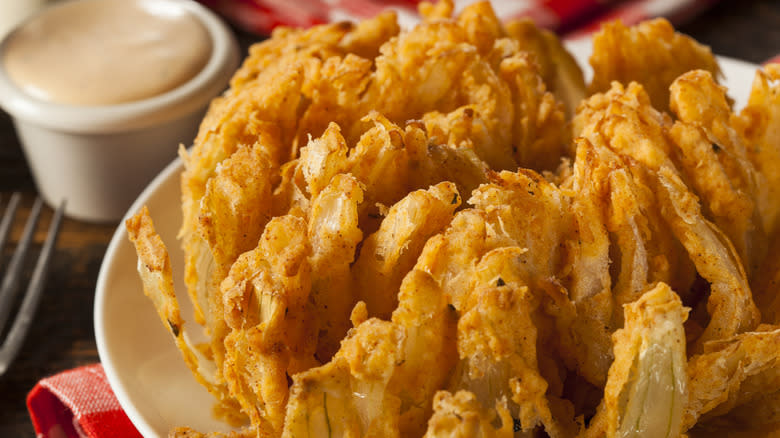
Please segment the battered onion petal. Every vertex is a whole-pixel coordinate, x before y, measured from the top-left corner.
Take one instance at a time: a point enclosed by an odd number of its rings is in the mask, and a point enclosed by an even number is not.
[[[517,41],[522,50],[533,53],[535,62],[539,65],[539,71],[548,89],[564,104],[566,112],[566,118],[571,119],[577,106],[586,96],[585,84],[582,71],[573,57],[565,48],[558,37],[550,31],[539,27],[530,19],[519,19],[506,22],[506,32],[512,39]]]
[[[253,425],[274,429],[276,435],[281,433],[288,394],[288,375],[315,365],[314,352],[317,345],[316,316],[308,298],[311,290],[311,270],[308,257],[312,251],[307,238],[307,227],[304,220],[290,215],[272,219],[266,227],[256,249],[241,255],[231,268],[230,273],[221,286],[226,321],[231,330],[225,339],[226,358],[223,367],[223,373],[230,386],[231,393],[241,404],[242,410],[249,415]]]
[[[203,240],[208,246],[209,255],[202,254],[205,263],[214,263],[213,267],[200,273],[205,282],[202,286],[206,291],[207,306],[206,325],[210,338],[211,352],[217,365],[224,361],[224,339],[227,334],[227,327],[224,321],[223,304],[218,284],[226,277],[231,266],[240,254],[255,247],[266,224],[271,217],[271,183],[268,176],[274,169],[265,149],[262,145],[256,144],[251,147],[240,146],[236,152],[220,164],[215,175],[207,183],[206,190],[200,203],[199,232]],[[217,368],[217,381],[221,381],[221,369]]]
[[[236,400],[232,398],[225,385],[216,382],[214,374],[214,365],[189,343],[186,334],[185,324],[180,313],[178,300],[175,294],[170,260],[166,247],[157,233],[147,208],[143,207],[139,212],[125,222],[129,239],[134,243],[138,257],[138,271],[143,284],[144,292],[151,300],[164,325],[174,338],[176,346],[182,353],[184,361],[197,381],[209,390],[219,403],[216,412],[220,412],[233,423],[239,423],[245,418],[240,412]]]
[[[423,188],[431,186],[443,181],[449,181],[456,185],[458,193],[462,195],[469,194],[481,184],[487,182],[489,168],[487,164],[479,158],[472,144],[468,143],[451,146],[443,141],[450,139],[442,133],[442,138],[428,134],[422,122],[410,121],[404,129],[404,140],[405,148],[409,158],[410,171],[408,175],[410,187]],[[464,118],[468,117],[467,111],[455,110]]]
[[[769,237],[771,247],[767,254],[776,254],[780,246],[780,233],[778,233],[778,218],[780,218],[780,67],[776,64],[768,64],[762,69],[757,70],[748,103],[735,122],[739,130],[748,141],[748,156],[759,171],[766,178],[769,195],[765,209],[762,213],[765,231]],[[761,309],[764,322],[773,323],[780,323],[780,294],[776,293],[780,284],[780,258],[771,256],[765,258],[760,268],[756,270],[751,281],[756,299]]]
[[[362,134],[359,141],[351,151],[348,159],[349,171],[364,187],[365,199],[360,211],[360,226],[367,236],[378,229],[382,214],[380,205],[385,206],[393,205],[401,199],[410,191],[409,178],[411,171],[408,154],[403,141],[403,130],[376,112],[372,112],[363,119],[366,122],[372,122],[372,126]]]
[[[348,172],[350,166],[347,157],[349,149],[341,133],[340,127],[334,123],[330,123],[325,131],[320,137],[311,140],[301,150],[300,156],[295,164],[296,170],[305,184],[304,190],[309,198],[315,198],[331,181],[333,177],[339,174]]]
[[[660,201],[667,220],[676,237],[685,247],[699,274],[710,283],[710,293],[707,304],[710,320],[704,331],[691,347],[693,352],[700,352],[704,343],[711,340],[721,339],[754,329],[760,323],[760,314],[753,301],[746,275],[734,248],[720,230],[702,216],[696,196],[689,192],[676,173],[669,168],[661,168],[658,173],[659,184],[658,191]]]
[[[181,185],[182,191],[182,224],[179,235],[185,255],[185,282],[192,301],[196,307],[196,315],[206,315],[211,311],[200,306],[204,298],[213,294],[213,289],[221,279],[210,281],[200,268],[211,264],[209,250],[199,231],[200,202],[206,191],[207,182],[215,175],[217,165],[235,152],[241,144],[248,146],[255,144],[264,149],[273,167],[289,154],[283,151],[285,132],[291,130],[295,123],[294,114],[299,101],[304,72],[296,67],[279,74],[282,82],[274,82],[273,86],[261,88],[254,86],[236,92],[232,99],[222,98],[215,100],[202,124],[194,146],[189,152],[181,148],[180,153],[184,166]],[[198,321],[203,323],[205,319],[201,316]]]
[[[697,197],[685,184],[672,159],[674,147],[667,135],[670,119],[650,106],[647,94],[639,84],[632,83],[626,88],[614,82],[610,91],[602,95],[594,95],[581,107],[577,117],[578,132],[593,144],[602,145],[627,158],[633,175],[654,191],[663,217],[679,242],[684,246],[699,275],[710,283],[710,294],[707,305],[710,320],[704,331],[691,348],[699,352],[703,342],[751,330],[759,323],[759,313],[753,302],[748,280],[740,258],[729,239],[704,216]]]
[[[780,213],[780,66],[776,64],[768,64],[756,72],[748,102],[734,122],[737,128],[747,141],[747,150],[749,159],[766,179],[766,185],[768,192],[767,203],[761,214],[764,221],[762,226],[769,236],[776,235]]]
[[[357,246],[363,239],[363,234],[358,226],[359,214],[359,207],[363,200],[364,193],[358,181],[351,174],[338,174],[333,177],[328,185],[312,200],[310,216],[308,222],[308,237],[312,250],[310,261],[312,272],[311,299],[316,311],[319,328],[316,357],[322,362],[327,361],[338,350],[340,341],[344,338],[349,328],[349,316],[356,299],[356,294],[351,285],[350,268],[356,257],[355,251]]]
[[[573,227],[572,217],[569,212],[570,200],[559,189],[532,170],[520,169],[516,172],[504,171],[490,174],[490,183],[481,186],[473,192],[468,202],[477,208],[484,211],[486,215],[488,245],[492,248],[507,246],[516,246],[527,249],[527,269],[533,279],[547,279],[559,273],[564,263],[564,254],[559,244],[563,238]]]
[[[670,130],[670,134],[680,150],[678,162],[692,189],[697,193],[708,216],[728,237],[734,245],[748,273],[754,272],[765,257],[767,248],[766,239],[760,212],[766,210],[767,196],[766,180],[756,169],[749,159],[745,141],[732,126],[732,114],[725,95],[725,88],[716,84],[709,71],[693,70],[680,76],[671,85],[671,108],[680,118]]]
[[[572,197],[571,206],[574,223],[573,231],[567,239],[569,271],[562,281],[577,311],[577,318],[572,321],[571,336],[563,338],[564,346],[564,357],[577,372],[594,385],[603,386],[612,357],[610,336],[614,328],[613,324],[614,300],[611,291],[612,279],[609,272],[610,244],[604,216],[607,210],[607,200],[599,186],[603,183],[598,167],[588,163],[588,156],[591,152],[584,139],[579,142],[572,180],[572,190],[578,195]]]
[[[514,423],[506,407],[506,400],[496,402],[495,410],[482,405],[474,394],[462,389],[454,394],[446,391],[438,391],[433,400],[433,408],[434,412],[429,421],[424,438],[450,438],[454,437],[491,438],[531,438],[534,433],[514,432]],[[495,426],[498,420],[500,426]]]
[[[455,360],[455,317],[438,285],[427,273],[412,270],[401,284],[399,308],[393,313],[392,321],[384,321],[374,318],[362,322],[349,333],[342,343],[341,348],[329,363],[294,375],[283,437],[321,437],[342,436],[365,437],[392,437],[421,435],[425,429],[425,422],[432,412],[427,402],[448,377]]]
[[[398,413],[402,404],[397,396],[388,390],[388,383],[396,363],[401,357],[403,332],[391,322],[371,319],[362,323],[344,339],[341,349],[327,364],[304,371],[293,376],[284,429],[281,436],[285,438],[382,437],[400,437]]]
[[[382,221],[379,230],[364,240],[360,251],[360,255],[351,269],[353,280],[352,284],[358,300],[365,302],[370,316],[388,319],[398,304],[398,292],[402,279],[413,267],[427,240],[450,223],[455,210],[461,203],[461,199],[453,183],[444,182],[425,190],[419,190],[412,192],[391,207]]]
[[[589,173],[595,187],[601,189],[600,196],[607,198],[605,221],[610,234],[612,259],[610,273],[613,280],[612,290],[619,310],[615,312],[614,319],[617,327],[622,326],[622,306],[639,298],[646,290],[648,285],[659,281],[667,283],[675,290],[689,291],[694,280],[695,268],[688,258],[684,248],[676,239],[662,216],[655,194],[647,184],[647,170],[630,165],[631,160],[604,147],[580,139],[578,145],[585,153],[577,165],[594,167]],[[682,294],[683,301],[688,294]]]
[[[660,283],[643,294],[640,299],[625,306],[625,326],[613,334],[615,360],[610,368],[603,400],[596,415],[582,437],[676,437],[680,434],[687,393],[688,380],[685,370],[686,358],[684,322],[687,317],[687,309],[683,307],[679,298],[665,283]]]
[[[672,159],[674,144],[668,139],[667,130],[672,122],[668,115],[654,109],[650,102],[650,98],[642,85],[632,82],[625,86],[613,81],[607,92],[592,95],[579,106],[574,122],[574,135],[585,138],[593,144],[607,147],[616,153],[627,156],[653,170],[662,166],[675,167]]]
[[[517,169],[517,164],[510,148],[497,148],[497,144],[506,144],[506,139],[494,138],[495,132],[491,132],[488,121],[475,105],[472,104],[460,107],[448,113],[433,111],[427,113],[421,118],[432,142],[450,145],[454,149],[465,149],[473,151],[476,156],[491,169]]]
[[[570,133],[565,114],[565,108],[546,87],[531,56],[524,53],[518,53],[513,56],[503,59],[500,64],[500,72],[511,88],[513,102],[524,102],[516,108],[512,125],[514,135],[512,144],[514,156],[520,166],[538,170],[554,170],[559,164],[561,159],[569,150]]]
[[[403,279],[398,296],[399,305],[392,315],[392,322],[405,330],[402,362],[397,365],[389,384],[401,400],[400,419],[401,436],[421,436],[432,413],[431,400],[437,391],[445,386],[457,360],[456,337],[457,314],[450,305],[447,297],[436,282],[429,274],[414,269]]]
[[[471,302],[472,306],[464,311],[458,322],[458,351],[461,361],[451,386],[455,390],[466,390],[474,394],[482,406],[491,406],[498,400],[512,398],[507,407],[524,432],[531,432],[541,426],[550,437],[571,437],[576,431],[573,408],[549,392],[548,382],[540,373],[538,355],[546,354],[537,347],[545,344],[537,339],[537,313],[542,300],[532,292],[513,271],[512,266],[522,265],[515,257],[518,253],[517,248],[500,248],[485,255],[478,268],[478,273],[492,273],[476,284]],[[561,408],[558,416],[554,416],[551,408],[553,398]]]
[[[663,17],[642,22],[635,26],[626,27],[619,20],[607,23],[593,36],[593,53],[590,59],[590,63],[594,70],[594,76],[589,88],[590,93],[601,92],[608,90],[612,81],[617,81],[625,85],[633,81],[642,84],[647,90],[654,107],[662,111],[669,111],[669,86],[679,75],[694,69],[704,69],[717,76],[720,71],[715,58],[708,47],[700,44],[691,38],[676,32],[670,23]]]
[[[431,275],[450,298],[451,302],[456,309],[465,309],[467,302],[472,290],[478,262],[481,257],[489,248],[487,240],[487,227],[485,213],[479,210],[469,209],[459,212],[455,215],[449,227],[441,234],[432,237],[426,243],[414,269],[426,272]]]
[[[744,427],[757,429],[777,423],[777,414],[764,409],[768,406],[760,407],[763,402],[777,407],[780,388],[780,373],[776,367],[780,357],[780,329],[776,326],[761,326],[758,331],[745,333],[726,339],[705,344],[703,353],[691,357],[688,364],[689,386],[689,397],[683,422],[684,428],[688,429],[701,422],[705,430],[709,427],[720,425],[726,430],[739,429],[740,424]]]

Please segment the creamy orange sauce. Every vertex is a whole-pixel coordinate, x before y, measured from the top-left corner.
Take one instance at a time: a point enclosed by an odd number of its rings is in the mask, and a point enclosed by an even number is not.
[[[193,78],[207,63],[212,51],[211,40],[207,29],[195,16],[174,3],[158,0],[82,0],[67,2],[52,8],[25,24],[10,36],[3,53],[4,68],[12,81],[29,94],[41,99],[58,103],[81,105],[106,105],[130,102],[155,96],[175,88]]]

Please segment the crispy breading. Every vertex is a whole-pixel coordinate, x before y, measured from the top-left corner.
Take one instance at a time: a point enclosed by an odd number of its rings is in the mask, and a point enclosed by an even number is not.
[[[748,143],[747,152],[752,163],[766,179],[766,185],[768,192],[766,208],[762,213],[764,229],[771,236],[775,235],[778,227],[777,223],[780,213],[780,66],[776,64],[768,64],[762,69],[757,69],[747,104],[734,122],[737,127]]]
[[[650,103],[649,96],[642,85],[632,82],[625,86],[613,81],[608,92],[594,94],[580,104],[574,122],[574,134],[585,138],[595,145],[605,145],[617,153],[626,155],[654,170],[662,166],[675,167],[671,157],[674,146],[667,138],[666,129],[672,122],[669,116],[654,109]]]
[[[476,274],[477,264],[482,255],[489,250],[485,213],[479,210],[467,209],[457,213],[444,233],[434,236],[427,241],[415,266],[416,269],[429,273],[449,296],[452,303],[457,310],[465,308],[473,283],[473,279]]]
[[[533,54],[535,62],[539,65],[540,74],[547,87],[565,106],[567,120],[572,117],[577,106],[586,96],[586,90],[582,70],[571,55],[564,47],[560,39],[549,30],[537,27],[530,19],[521,19],[507,22],[506,27],[507,34],[516,41],[522,49]]]
[[[281,129],[290,124],[289,120],[283,121],[279,119],[296,107],[300,92],[301,72],[296,69],[286,73],[286,80],[272,88],[261,91],[255,87],[247,87],[230,99],[224,98],[213,103],[196,139],[196,146],[191,151],[179,150],[185,168],[182,178],[182,198],[183,220],[180,232],[181,243],[185,253],[185,280],[191,299],[197,306],[203,303],[203,298],[210,295],[209,288],[213,288],[223,279],[217,278],[211,281],[203,272],[214,262],[204,238],[199,231],[200,201],[205,194],[207,182],[215,175],[217,165],[235,152],[241,143],[247,146],[256,145],[265,149],[272,167],[281,161]],[[197,311],[204,316],[210,310],[201,308]]]
[[[679,148],[678,162],[691,187],[699,196],[703,207],[709,212],[708,216],[729,238],[737,250],[748,273],[755,271],[766,254],[766,237],[760,212],[766,210],[767,194],[766,181],[749,160],[745,142],[731,124],[733,115],[726,99],[724,87],[717,85],[709,72],[694,70],[679,76],[671,85],[671,109],[679,119],[670,130],[670,135]]]
[[[514,157],[522,167],[540,170],[552,170],[557,167],[562,157],[569,152],[568,147],[570,136],[565,118],[564,106],[547,89],[532,58],[528,54],[521,53],[502,60],[500,66],[501,74],[511,87],[513,102],[523,102],[522,111],[516,110],[512,124],[514,133],[513,146]]]
[[[187,427],[175,427],[168,435],[169,438],[251,438],[257,436],[257,432],[252,429],[244,429],[240,431],[235,431],[227,433],[212,432],[204,433],[199,432]]]
[[[451,221],[454,211],[461,205],[461,199],[453,183],[444,182],[425,190],[414,191],[390,207],[377,232],[366,238],[361,247],[360,255],[351,270],[353,279],[352,287],[358,299],[366,303],[369,314],[387,320],[398,304],[398,292],[402,279],[412,268],[421,252],[426,241],[432,236],[440,232]]]
[[[403,136],[405,147],[409,160],[410,171],[408,175],[410,186],[422,188],[428,187],[443,181],[449,181],[456,185],[458,193],[464,196],[469,194],[481,184],[487,182],[489,166],[481,160],[470,144],[460,144],[465,147],[452,147],[442,139],[435,135],[429,136],[422,122],[412,121],[406,125]],[[467,112],[463,110],[462,115],[466,116]]]
[[[371,318],[361,324],[343,341],[341,350],[327,364],[304,371],[293,376],[284,430],[281,436],[286,438],[301,437],[399,437],[398,413],[401,403],[396,395],[386,390],[394,366],[400,354],[403,333],[390,322]]]
[[[378,229],[384,206],[391,206],[411,191],[451,179],[466,194],[486,180],[487,168],[515,169],[518,141],[523,148],[538,145],[537,157],[526,160],[525,165],[556,163],[565,145],[566,129],[557,101],[547,92],[532,62],[515,62],[509,70],[488,59],[499,49],[509,59],[525,57],[515,46],[496,43],[498,49],[486,46],[490,53],[475,52],[466,35],[482,23],[476,15],[485,5],[466,10],[458,19],[433,20],[400,34],[394,13],[386,13],[357,25],[337,23],[304,30],[278,29],[269,40],[251,47],[250,55],[231,81],[231,88],[212,104],[191,150],[180,150],[186,168],[182,177],[183,222],[180,234],[185,255],[185,282],[196,309],[196,319],[207,327],[220,382],[226,330],[219,287],[238,254],[252,248],[269,217],[290,214],[308,219],[314,198],[338,173],[351,173],[363,186],[364,202],[360,203],[359,228],[367,235]],[[326,326],[339,326],[325,336],[319,353],[327,359],[336,348],[347,322],[330,319]],[[345,316],[354,300],[344,299],[339,311],[328,312]],[[216,213],[224,203],[232,214]],[[225,194],[244,200],[232,205]],[[231,233],[238,225],[248,232]],[[250,212],[247,204],[263,206]],[[423,119],[404,126],[406,120]],[[253,183],[261,174],[262,184]]]
[[[603,215],[607,208],[606,199],[600,192],[598,185],[602,184],[600,176],[591,174],[599,168],[587,165],[585,156],[589,151],[584,147],[578,147],[571,187],[578,195],[571,198],[571,209],[574,221],[571,239],[566,242],[569,260],[568,271],[562,280],[571,300],[576,306],[578,317],[572,320],[572,336],[562,338],[567,347],[565,356],[572,366],[588,381],[598,386],[603,386],[612,357],[609,337],[614,330],[613,319],[614,298],[611,293],[612,279],[609,272],[609,237]]]
[[[680,75],[694,69],[704,69],[717,76],[721,73],[716,60],[708,47],[700,44],[691,38],[676,32],[670,23],[664,18],[655,18],[628,28],[619,21],[605,23],[593,37],[593,52],[589,61],[594,71],[593,78],[588,88],[589,93],[604,92],[610,89],[612,81],[617,81],[627,86],[631,82],[637,82],[643,85],[646,89],[653,107],[661,111],[669,111],[669,85]]]
[[[683,307],[679,297],[663,282],[645,292],[636,302],[625,305],[625,326],[613,335],[615,360],[610,368],[602,402],[596,415],[580,437],[663,437],[672,438],[680,435],[688,385],[686,371],[686,358],[684,322],[687,316],[687,309]]]
[[[390,381],[390,385],[395,388],[401,400],[400,429],[402,436],[421,436],[424,432],[426,423],[432,414],[431,399],[438,390],[445,386],[457,361],[456,336],[457,312],[453,310],[446,295],[430,275],[413,269],[403,280],[399,293],[399,305],[393,313],[391,319],[394,324],[404,327],[406,336],[404,347],[402,363],[396,365],[396,369]]]
[[[729,338],[705,344],[703,353],[691,357],[688,367],[689,382],[689,398],[685,411],[683,422],[685,430],[692,427],[699,421],[720,420],[722,425],[728,424],[729,413],[737,408],[731,427],[741,423],[752,428],[757,428],[777,422],[776,414],[752,415],[745,408],[768,402],[777,407],[780,385],[780,373],[777,368],[777,357],[780,344],[780,329],[775,326],[762,326],[758,331],[745,333]]]
[[[217,284],[227,276],[229,270],[240,254],[254,248],[266,224],[271,217],[271,183],[266,176],[272,171],[272,165],[263,147],[256,144],[252,147],[240,146],[235,153],[220,163],[215,176],[208,180],[205,193],[200,203],[199,226],[198,231],[209,252],[198,256],[205,258],[208,269],[199,273],[202,287],[197,290],[201,300],[196,307],[196,319],[200,311],[206,310],[205,318],[210,340],[210,353],[217,364],[223,363],[225,355],[224,339],[229,331],[224,321],[223,298]],[[222,382],[221,368],[217,366],[215,380]]]
[[[496,410],[481,405],[474,394],[467,391],[459,391],[454,394],[444,391],[439,391],[433,399],[433,408],[434,412],[428,424],[428,428],[424,436],[426,438],[520,438],[531,437],[531,433],[514,432],[514,422],[505,405],[505,400],[496,402]],[[500,422],[500,428],[495,425],[496,419]]]
[[[310,262],[312,273],[311,299],[316,310],[319,329],[316,358],[325,363],[338,349],[339,344],[349,330],[349,315],[356,300],[356,294],[351,285],[350,267],[355,262],[355,249],[363,238],[363,233],[358,226],[359,206],[363,201],[363,190],[357,180],[351,174],[338,174],[333,177],[328,185],[313,199],[308,224],[308,236],[312,251]]]
[[[760,173],[766,180],[766,187],[768,191],[767,203],[762,214],[764,229],[769,238],[770,248],[766,254],[776,254],[780,246],[780,233],[778,233],[778,220],[780,213],[780,119],[780,67],[776,64],[770,64],[756,71],[748,104],[733,121],[748,143],[748,156]],[[763,322],[775,324],[780,323],[780,296],[777,292],[780,285],[780,258],[771,256],[765,258],[751,280],[757,303],[762,310]]]
[[[511,169],[515,164],[512,155],[537,143],[539,148],[552,149],[546,154],[537,154],[539,160],[554,160],[557,152],[564,148],[567,128],[559,104],[545,89],[533,63],[512,61],[512,57],[527,57],[516,45],[500,64],[493,65],[488,58],[489,54],[480,52],[470,43],[468,28],[480,25],[478,9],[486,5],[475,4],[466,8],[458,20],[435,20],[427,21],[389,41],[380,48],[380,54],[373,61],[351,54],[326,59],[319,71],[320,77],[311,93],[305,92],[310,101],[300,117],[298,143],[305,141],[301,134],[319,135],[331,121],[341,125],[348,143],[353,144],[366,129],[361,117],[372,110],[377,110],[394,123],[400,124],[407,120],[421,118],[429,113],[447,114],[469,105],[476,113],[484,135],[492,140],[482,157],[492,166]],[[523,164],[545,166],[546,161],[538,162],[529,161]],[[438,123],[446,134],[454,129]],[[513,125],[513,120],[523,121],[522,126]],[[511,86],[523,93],[510,92]],[[502,27],[501,36],[507,36]]]
[[[584,186],[586,193],[605,203],[602,209],[603,220],[610,237],[612,291],[618,308],[639,298],[650,284],[661,281],[671,285],[675,290],[689,290],[694,279],[695,268],[686,255],[684,247],[677,241],[662,216],[655,195],[646,183],[646,171],[631,164],[630,159],[602,146],[595,145],[581,138],[578,142],[577,171],[583,170],[581,181],[575,188]],[[618,327],[622,325],[622,311],[616,311],[613,319]]]
[[[571,230],[572,218],[569,213],[570,199],[536,172],[526,169],[520,169],[516,172],[504,172],[490,174],[490,184],[484,184],[474,191],[468,202],[476,208],[486,212],[487,236],[491,248],[506,246],[517,246],[527,250],[525,268],[528,272],[529,278],[534,280],[551,277],[559,273],[563,267],[563,253],[558,243],[563,235]]]
[[[226,321],[231,330],[224,340],[226,353],[222,372],[230,387],[231,394],[236,398],[257,428],[274,430],[277,435],[281,433],[288,396],[288,376],[317,364],[314,358],[317,336],[316,316],[309,300],[312,280],[309,259],[311,248],[307,238],[305,221],[292,215],[273,218],[268,224],[256,249],[242,254],[234,264],[221,286]]]
[[[758,74],[748,107],[737,116],[717,81],[718,66],[707,48],[675,32],[662,18],[630,27],[609,23],[595,38],[593,95],[585,97],[581,71],[556,37],[526,21],[503,24],[487,1],[475,2],[454,17],[454,2],[421,3],[422,24],[401,31],[393,11],[358,24],[337,23],[301,30],[278,28],[268,40],[254,46],[226,92],[211,104],[192,149],[179,151],[183,161],[181,241],[186,287],[210,343],[190,346],[173,287],[167,252],[145,208],[125,224],[137,251],[144,288],[197,380],[214,394],[223,415],[250,419],[250,424],[228,436],[288,437],[591,436],[691,436],[720,428],[730,432],[750,423],[753,431],[767,434],[779,428],[780,379],[775,325],[780,314],[780,263],[767,256],[767,243],[779,248],[777,189],[766,185],[780,183],[777,86],[780,70],[770,66]],[[171,436],[219,437],[177,427]],[[752,286],[763,312],[754,304]]]
[[[458,322],[458,352],[461,360],[460,369],[451,385],[453,390],[466,390],[472,392],[483,406],[491,406],[498,400],[511,399],[507,407],[510,413],[519,423],[522,430],[529,433],[539,427],[552,437],[572,436],[576,431],[573,407],[548,391],[548,383],[540,373],[538,355],[544,354],[546,350],[536,351],[545,343],[538,338],[536,313],[542,301],[522,280],[523,274],[518,275],[518,254],[518,248],[505,247],[494,250],[484,256],[477,270],[481,274],[488,274],[477,282],[473,290],[472,305],[464,310]],[[555,402],[559,407],[557,416],[553,415],[551,406]],[[519,339],[517,333],[523,333]]]
[[[438,285],[428,274],[413,269],[404,279],[399,296],[399,305],[389,322],[373,318],[360,323],[345,337],[340,349],[329,363],[294,375],[283,437],[322,436],[384,437],[422,435],[431,410],[427,403],[448,377],[455,360],[455,317]]]
[[[776,257],[767,257],[753,278],[751,283],[755,300],[757,305],[761,311],[762,319],[762,323],[773,324],[780,324],[780,286],[780,258]],[[780,249],[780,235],[776,235],[770,243],[768,254],[777,254]]]
[[[155,229],[147,208],[143,207],[140,211],[130,218],[125,223],[129,239],[134,243],[138,257],[138,271],[142,280],[144,292],[151,300],[165,327],[174,338],[177,348],[181,351],[186,364],[200,384],[207,388],[220,404],[214,412],[223,412],[226,420],[239,425],[245,417],[238,411],[236,401],[222,382],[216,381],[214,367],[187,339],[184,321],[181,316],[177,297],[174,290],[172,269],[167,249]]]
[[[649,98],[640,85],[632,83],[626,88],[615,82],[607,94],[591,96],[581,107],[576,121],[580,135],[597,145],[601,145],[631,159],[630,166],[636,169],[633,173],[643,178],[642,182],[656,194],[662,215],[676,238],[685,248],[699,275],[710,283],[710,294],[706,305],[710,318],[704,331],[696,341],[693,350],[699,352],[704,342],[734,335],[755,328],[759,322],[759,313],[753,301],[748,279],[741,260],[733,245],[720,229],[704,216],[699,199],[684,182],[672,157],[676,148],[667,135],[671,122],[667,116],[653,109],[649,104]]]
[[[710,293],[707,302],[707,310],[710,316],[710,320],[704,331],[691,348],[695,352],[701,351],[702,345],[707,341],[725,338],[735,334],[751,330],[759,324],[760,314],[754,303],[744,270],[732,245],[719,229],[701,215],[699,205],[694,195],[686,191],[685,186],[676,174],[667,168],[662,168],[658,175],[660,184],[659,192],[662,208],[671,213],[667,219],[674,234],[686,248],[700,275],[710,283]]]

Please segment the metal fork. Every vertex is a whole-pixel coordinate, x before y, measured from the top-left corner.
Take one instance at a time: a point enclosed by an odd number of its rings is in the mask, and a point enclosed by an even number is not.
[[[39,255],[27,289],[15,318],[9,329],[0,349],[0,377],[4,374],[18,353],[31,324],[40,299],[54,246],[58,236],[64,208],[64,201],[54,213],[47,233],[47,237]],[[42,202],[39,196],[35,201],[19,241],[8,265],[0,287],[0,334],[11,313],[15,298],[18,294],[22,280],[24,261],[31,244],[36,227],[40,217]],[[0,223],[0,255],[5,247],[21,197],[20,193],[14,193],[8,202],[6,210]]]

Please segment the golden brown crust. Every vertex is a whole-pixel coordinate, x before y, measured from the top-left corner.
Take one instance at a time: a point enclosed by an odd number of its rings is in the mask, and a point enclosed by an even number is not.
[[[646,89],[653,107],[661,111],[669,111],[669,86],[680,75],[694,69],[706,70],[716,77],[721,73],[718,64],[709,48],[682,34],[676,32],[670,23],[664,18],[655,18],[628,28],[619,21],[605,23],[593,38],[593,53],[590,59],[590,63],[594,71],[594,76],[588,88],[589,93],[604,92],[609,90],[612,82],[617,81],[627,86],[631,82],[640,83]]]
[[[249,417],[251,425],[229,436],[295,437],[518,436],[676,436],[721,427],[731,431],[755,418],[757,432],[777,427],[770,409],[780,405],[774,337],[776,315],[779,263],[766,261],[766,239],[777,235],[777,201],[765,185],[780,175],[775,167],[778,71],[772,67],[759,74],[747,110],[734,115],[724,89],[713,80],[718,69],[710,52],[658,19],[629,28],[610,23],[596,39],[594,90],[603,91],[584,98],[581,72],[555,36],[526,22],[502,24],[487,1],[475,3],[453,18],[453,2],[422,3],[423,23],[402,32],[392,12],[358,24],[336,23],[304,30],[278,29],[269,40],[253,47],[227,92],[212,104],[192,149],[180,151],[184,162],[181,233],[186,286],[210,343],[195,348],[186,343],[166,250],[145,209],[125,224],[136,247],[144,287],[195,376],[221,401],[220,412]],[[216,437],[180,427],[172,436]],[[752,288],[766,312],[760,315]]]

